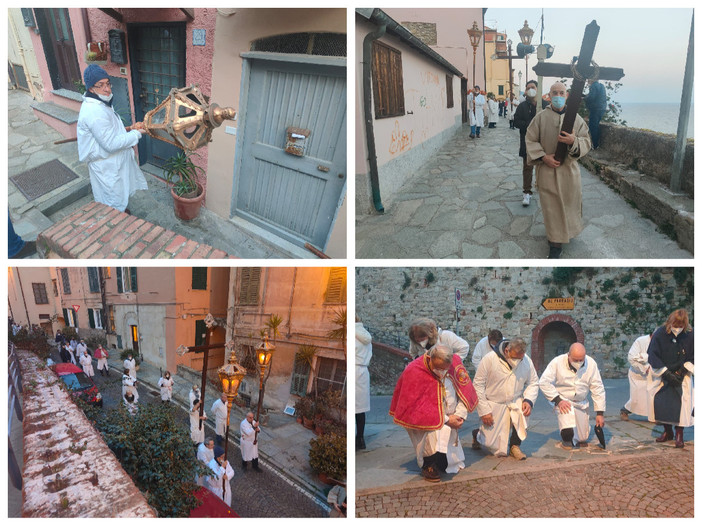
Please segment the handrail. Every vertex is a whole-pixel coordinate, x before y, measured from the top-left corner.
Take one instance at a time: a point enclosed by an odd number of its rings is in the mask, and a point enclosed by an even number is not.
[[[13,418],[12,411],[14,408],[17,419],[21,422],[23,421],[23,413],[21,403],[22,384],[21,371],[17,354],[15,352],[15,348],[14,344],[10,342],[9,346],[8,367],[8,468],[10,479],[17,490],[22,490],[22,476],[20,468],[13,450],[11,441],[12,425]]]

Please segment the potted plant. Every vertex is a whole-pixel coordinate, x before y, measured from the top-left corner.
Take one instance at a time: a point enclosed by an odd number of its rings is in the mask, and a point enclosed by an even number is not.
[[[198,182],[198,172],[204,173],[203,169],[192,162],[192,152],[182,151],[167,160],[163,167],[167,181],[172,185],[171,191],[174,201],[174,212],[178,218],[188,221],[198,217],[202,201],[205,195],[203,186]]]
[[[310,440],[310,449],[309,453],[310,465],[314,473],[318,475],[320,479],[328,484],[342,482],[346,480],[346,437],[342,435],[338,435],[334,433],[329,433]]]
[[[314,429],[314,419],[315,407],[314,400],[306,396],[299,399],[295,405],[296,410],[302,418],[304,427],[310,429]]]

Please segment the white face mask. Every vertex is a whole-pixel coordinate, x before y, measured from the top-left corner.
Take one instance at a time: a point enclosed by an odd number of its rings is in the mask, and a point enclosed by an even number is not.
[[[570,362],[574,369],[578,370],[584,365],[584,361],[574,361]]]
[[[111,101],[113,97],[113,94],[111,94],[108,96],[107,96],[100,94],[96,94],[103,102],[107,102],[106,103]]]
[[[440,378],[444,378],[446,375],[448,371],[449,370],[444,369],[444,370],[433,369],[432,367],[432,372]]]
[[[678,328],[674,327],[672,329],[671,327],[671,332],[676,336],[677,336],[681,333],[683,329],[682,328]]]
[[[423,341],[417,343],[423,348],[426,349],[426,348],[428,344],[428,339],[427,340],[423,340]]]
[[[526,91],[526,96],[532,98],[536,96],[536,90],[532,88]]]
[[[512,367],[513,369],[517,367],[522,360],[521,359],[517,359],[507,358],[507,360]]]

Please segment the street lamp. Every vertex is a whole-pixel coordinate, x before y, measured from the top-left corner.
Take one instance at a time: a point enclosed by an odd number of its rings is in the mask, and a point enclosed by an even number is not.
[[[518,32],[523,46],[525,58],[525,67],[527,76],[528,76],[528,55],[533,51],[533,47],[530,51],[531,40],[535,31],[529,27],[526,19],[524,25]],[[527,82],[529,80],[527,77]]]
[[[513,92],[513,80],[512,57],[512,40],[508,38],[507,42],[508,46],[509,68],[509,90],[508,99]],[[511,99],[510,102],[511,105]]]
[[[473,86],[477,85],[476,84],[475,74],[476,60],[476,55],[477,49],[480,43],[482,32],[478,26],[476,21],[474,20],[472,28],[467,30],[469,37],[471,45],[473,48]]]
[[[276,349],[274,344],[269,343],[267,334],[265,334],[262,342],[256,349],[257,362],[259,366],[260,375],[258,404],[257,407],[256,421],[260,423],[259,419],[261,410],[265,387],[265,382],[266,370],[270,367],[273,355]],[[257,443],[258,428],[255,432],[254,444]]]
[[[230,352],[229,362],[218,369],[218,374],[222,387],[222,391],[227,397],[227,414],[225,438],[225,461],[227,460],[230,414],[233,400],[237,396],[240,384],[242,380],[246,375],[246,369],[238,363],[234,352]],[[223,490],[226,482],[223,478]]]

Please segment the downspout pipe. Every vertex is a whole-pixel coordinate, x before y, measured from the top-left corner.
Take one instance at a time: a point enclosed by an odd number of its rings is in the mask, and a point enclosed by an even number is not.
[[[387,23],[379,23],[377,31],[368,33],[364,38],[363,47],[363,99],[364,113],[366,137],[373,205],[376,211],[383,213],[384,209],[381,201],[376,149],[375,142],[372,111],[371,104],[371,77],[372,73],[371,68],[372,42],[378,39],[384,35],[386,31]]]

